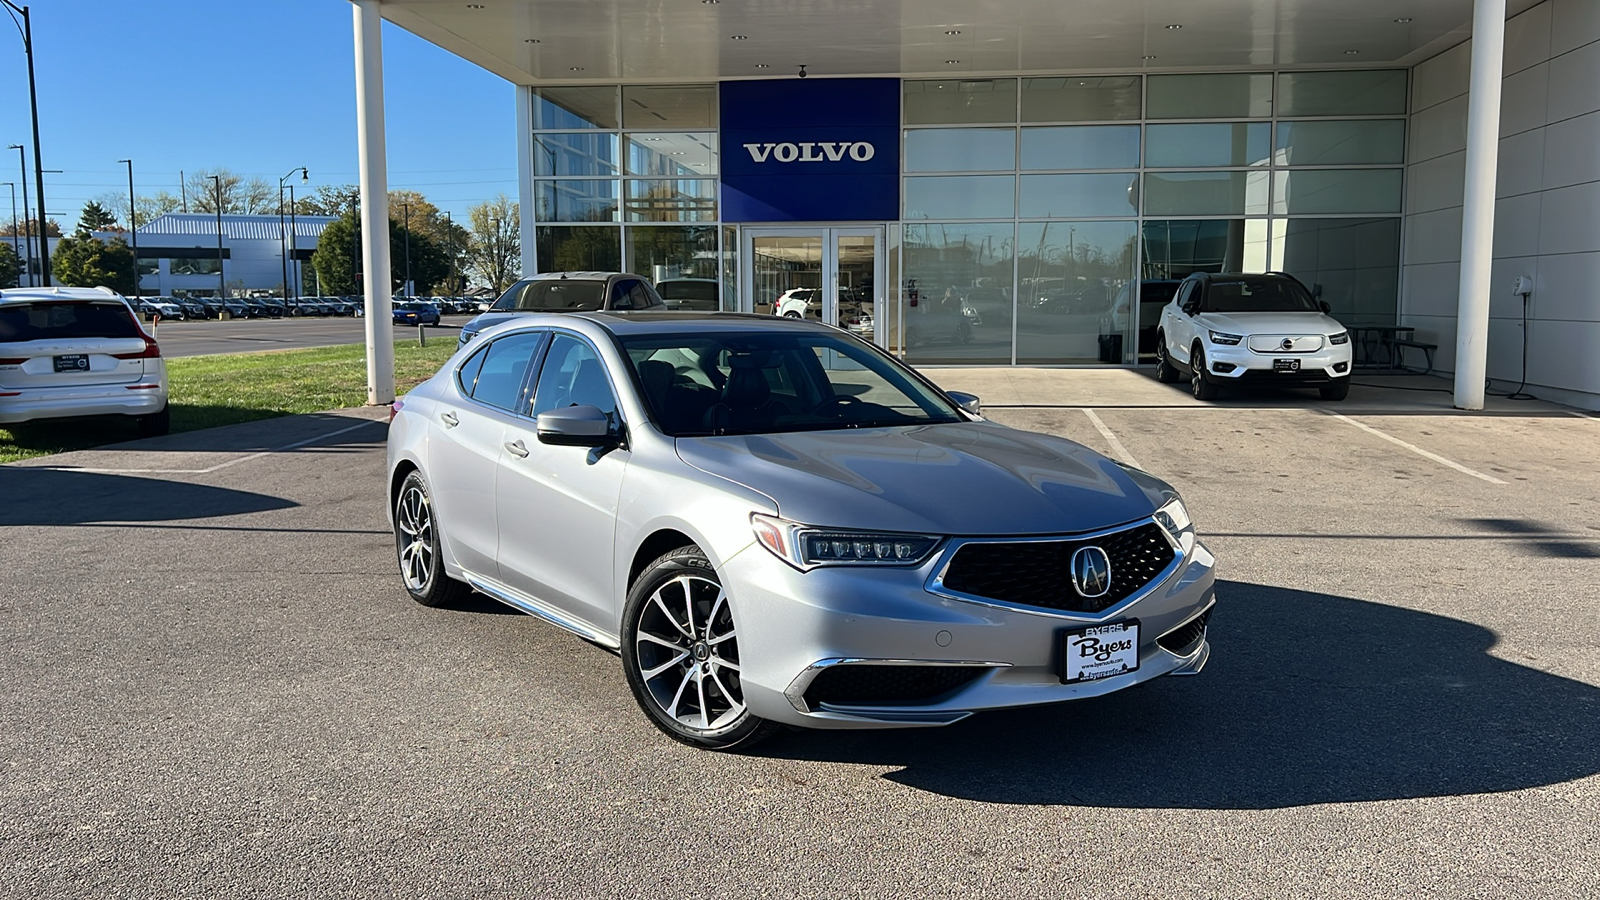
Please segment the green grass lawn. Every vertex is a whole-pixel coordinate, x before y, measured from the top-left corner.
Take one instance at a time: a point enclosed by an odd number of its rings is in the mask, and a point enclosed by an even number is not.
[[[365,346],[361,345],[167,359],[170,387],[171,431],[182,432],[280,416],[363,405],[366,400]],[[128,440],[137,437],[132,420],[97,419],[55,423],[45,422],[9,429],[0,426],[0,463]],[[455,340],[432,340],[426,348],[405,342],[396,345],[396,385],[398,395],[431,376],[456,348]]]

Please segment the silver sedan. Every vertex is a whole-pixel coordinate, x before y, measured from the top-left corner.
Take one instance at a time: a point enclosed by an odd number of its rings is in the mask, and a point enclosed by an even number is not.
[[[1208,659],[1207,623],[1214,601],[1214,563],[1171,486],[1064,439],[1011,429],[982,419],[975,396],[948,394],[866,342],[824,325],[767,316],[593,313],[526,317],[490,329],[461,349],[437,374],[396,403],[388,444],[388,495],[402,580],[412,598],[430,607],[458,602],[473,589],[619,652],[627,681],[642,711],[667,735],[691,745],[719,749],[749,746],[783,724],[817,728],[938,727],[980,711],[1104,695],[1166,674],[1196,674]]]

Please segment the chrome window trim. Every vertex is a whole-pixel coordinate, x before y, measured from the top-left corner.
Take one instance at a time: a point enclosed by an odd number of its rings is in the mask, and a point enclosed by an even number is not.
[[[866,658],[828,658],[812,663],[796,676],[783,693],[797,711],[808,714],[814,712],[804,700],[804,694],[814,680],[822,671],[839,666],[877,665],[936,667],[961,667],[994,669],[1011,667],[1013,663],[994,661],[959,660],[929,660]],[[908,708],[887,706],[857,707],[824,705],[824,709],[853,710],[859,709],[875,713]]]
[[[496,336],[480,350],[487,354],[493,343],[518,335],[533,333],[540,335],[542,339],[530,358],[528,369],[524,374],[522,385],[519,394],[519,401],[526,398],[527,392],[534,384],[529,377],[536,377],[537,370],[542,368],[543,360],[551,342],[551,329],[547,326],[536,326],[531,328],[510,331]],[[476,351],[456,367],[453,379],[457,392],[462,402],[471,404],[483,410],[487,410],[516,419],[529,419],[514,409],[507,409],[479,400],[463,390],[459,371],[480,351]]]
[[[1151,516],[1129,523],[1085,533],[1044,536],[951,538],[947,541],[943,554],[924,586],[929,593],[946,598],[1005,610],[1022,612],[1078,622],[1094,623],[1112,618],[1159,589],[1182,569],[1187,562],[1188,554]],[[1002,601],[956,591],[945,586],[944,579],[956,553],[967,544],[987,543],[991,544],[1079,542],[1131,530],[1153,524],[1174,550],[1174,559],[1142,588],[1115,604],[1097,613],[1071,612],[1043,607]]]

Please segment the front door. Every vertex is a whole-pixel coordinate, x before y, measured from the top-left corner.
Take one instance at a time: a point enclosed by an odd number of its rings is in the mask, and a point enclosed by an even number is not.
[[[743,311],[823,321],[880,344],[887,329],[876,319],[883,307],[883,227],[815,227],[743,228],[741,307]]]

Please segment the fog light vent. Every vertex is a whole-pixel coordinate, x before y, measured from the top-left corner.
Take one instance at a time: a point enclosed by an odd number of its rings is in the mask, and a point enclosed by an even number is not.
[[[1237,368],[1235,364],[1224,362],[1213,362],[1212,367],[1213,371],[1224,374],[1232,372]]]
[[[1346,372],[1349,367],[1349,364],[1345,362],[1336,362],[1333,367],[1335,372],[1341,373]]]

